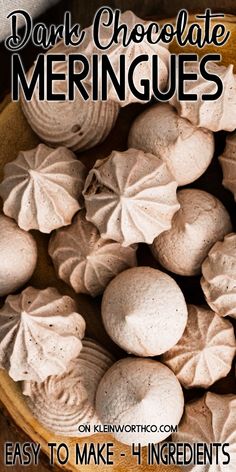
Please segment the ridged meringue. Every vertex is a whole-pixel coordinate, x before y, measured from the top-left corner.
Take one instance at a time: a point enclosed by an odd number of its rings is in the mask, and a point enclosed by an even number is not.
[[[86,293],[95,296],[103,292],[109,281],[122,271],[130,267],[137,265],[136,254],[136,246],[123,247],[121,244],[115,241],[103,239],[94,225],[86,220],[84,212],[80,210],[75,217],[71,225],[66,228],[62,228],[54,233],[49,244],[49,253],[53,261],[58,276],[72,287],[78,293]]]
[[[78,358],[72,361],[68,369],[64,374],[57,376],[50,376],[42,383],[27,381],[23,383],[23,392],[27,397],[27,403],[36,418],[49,430],[61,436],[88,436],[93,434],[93,426],[101,423],[95,411],[95,398],[98,385],[105,372],[110,368],[114,361],[113,357],[95,341],[91,339],[85,338],[82,342],[83,347]],[[78,427],[87,423],[90,427],[90,432],[79,433]]]
[[[44,290],[39,290],[29,286],[21,294],[8,296],[4,305],[0,312],[0,367],[8,371],[9,375],[16,381],[23,380],[32,380],[41,382],[51,375],[58,375],[66,371],[71,360],[77,357],[81,350],[82,346],[81,340],[85,331],[85,322],[82,316],[76,312],[76,304],[70,297],[61,295],[55,288],[48,288]]]
[[[32,275],[36,266],[37,258],[37,248],[36,243],[32,235],[20,229],[13,220],[1,214],[0,215],[0,296],[6,295],[13,292],[27,282]]]
[[[124,152],[113,151],[109,157],[104,160],[98,160],[86,179],[84,192],[85,204],[87,212],[86,218],[98,228],[103,238],[118,241],[124,246],[128,246],[134,243],[141,242],[151,243],[156,236],[171,227],[171,221],[174,214],[179,208],[176,193],[177,184],[163,161],[152,155],[139,150],[131,149]]]
[[[208,304],[219,316],[230,316],[236,319],[236,234],[233,233],[226,236],[223,241],[217,241],[208,254],[202,265],[202,271],[201,286]]]
[[[227,444],[225,450],[230,456],[230,462],[226,464],[228,456],[218,453],[219,461],[218,465],[214,453],[213,458],[213,464],[208,463],[201,465],[191,464],[186,467],[186,471],[191,472],[235,472],[236,468],[236,431],[235,427],[236,409],[236,395],[219,395],[209,392],[201,398],[189,403],[185,407],[185,413],[178,427],[178,432],[172,435],[172,441],[179,443],[187,443],[192,444],[197,443],[216,444]]]
[[[226,138],[226,145],[223,154],[219,158],[223,173],[223,180],[222,182],[223,186],[232,192],[234,196],[236,202],[236,131],[235,133],[229,134]]]
[[[187,308],[183,294],[175,281],[168,275],[156,269],[148,267],[137,267],[124,271],[113,279],[105,290],[102,301],[102,317],[105,328],[112,340],[127,352],[140,356],[157,356],[169,350],[172,346],[176,344],[183,334],[187,321]]]
[[[220,130],[231,131],[235,130],[236,126],[236,77],[233,73],[233,64],[226,67],[212,63],[207,66],[207,71],[215,75],[219,76],[223,83],[223,91],[221,96],[216,100],[202,100],[201,97],[204,93],[210,94],[215,92],[216,86],[215,82],[211,82],[203,77],[199,71],[199,62],[185,65],[185,73],[197,73],[198,77],[197,81],[186,81],[185,86],[185,93],[195,93],[200,97],[198,101],[180,101],[175,94],[170,100],[170,104],[176,108],[180,116],[186,118],[196,126],[203,127],[215,132]]]
[[[185,119],[178,116],[176,109],[165,103],[159,103],[150,107],[138,116],[135,120],[129,132],[128,142],[128,146],[151,153],[163,159],[172,173],[179,185],[185,185],[194,181],[204,173],[213,158],[214,150],[214,138],[212,133],[206,129],[198,128]]]
[[[173,217],[171,229],[158,236],[154,241],[152,247],[152,251],[154,256],[162,266],[174,273],[187,276],[196,275],[200,273],[202,263],[210,249],[216,241],[221,239],[232,230],[232,227],[229,214],[223,205],[216,197],[205,191],[194,189],[184,189],[177,192],[177,196],[180,203],[180,209]]]
[[[125,358],[115,363],[104,375],[98,387],[96,398],[96,406],[97,412],[103,424],[109,424],[122,427],[124,425],[178,425],[182,415],[184,406],[184,399],[182,390],[178,380],[169,368],[157,361],[148,359],[132,358]],[[150,443],[157,443],[169,436],[169,432],[132,432],[119,431],[114,433],[114,437],[119,441],[126,444],[139,443],[144,446]]]
[[[37,229],[44,233],[48,233],[57,228],[70,224],[74,215],[81,207],[79,200],[82,196],[82,191],[86,174],[85,166],[77,160],[75,155],[66,148],[60,147],[56,149],[49,148],[43,144],[39,144],[36,148],[28,151],[21,151],[16,159],[5,166],[4,171],[4,178],[0,186],[0,194],[4,201],[3,210],[6,215],[15,219],[20,227],[25,230]]]
[[[225,377],[231,369],[232,362],[235,354],[236,346],[233,325],[227,320],[222,319],[218,315],[208,308],[199,306],[188,305],[188,321],[183,335],[176,345],[163,355],[162,360],[175,374],[180,382],[185,388],[200,387],[207,388],[219,379]]]

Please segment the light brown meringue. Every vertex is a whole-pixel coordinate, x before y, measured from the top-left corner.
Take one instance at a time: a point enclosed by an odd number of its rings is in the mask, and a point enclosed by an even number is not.
[[[236,201],[236,131],[235,133],[229,134],[226,138],[226,145],[223,154],[219,158],[223,173],[223,180],[222,182],[223,186],[232,192]]]
[[[172,441],[179,443],[187,443],[191,444],[198,443],[206,443],[209,445],[214,443],[223,444],[229,443],[225,450],[230,456],[230,462],[226,465],[227,456],[220,453],[218,454],[219,460],[218,465],[214,453],[213,460],[213,464],[196,465],[192,463],[186,467],[186,471],[191,472],[235,472],[236,464],[236,431],[235,427],[236,409],[236,396],[231,394],[227,395],[219,395],[209,392],[201,398],[189,403],[185,407],[185,413],[178,427],[178,432],[172,435]]]
[[[229,214],[223,205],[216,197],[205,191],[194,189],[182,189],[177,194],[180,205],[180,209],[173,217],[171,229],[158,236],[154,241],[152,247],[152,251],[154,256],[162,266],[174,273],[187,276],[198,275],[201,270],[201,265],[210,249],[217,240],[221,239],[232,230],[232,227]]]
[[[1,214],[0,215],[0,296],[6,295],[13,292],[25,284],[29,280],[33,273],[36,266],[37,258],[37,247],[34,239],[32,235],[20,229],[13,220]]]
[[[30,381],[25,381],[23,385],[23,392],[27,397],[27,403],[36,418],[49,430],[61,436],[88,436],[94,434],[93,426],[101,423],[95,411],[95,398],[98,385],[105,372],[110,368],[114,361],[113,357],[95,341],[91,339],[85,338],[82,342],[83,347],[78,358],[72,361],[66,372],[61,375],[48,377],[43,383],[39,383]],[[90,427],[90,431],[81,433],[78,429],[80,425],[86,424]]]
[[[85,331],[85,322],[82,316],[76,312],[76,304],[70,297],[61,295],[55,288],[48,288],[44,290],[39,290],[29,286],[20,295],[9,295],[3,307],[0,311],[0,367],[8,371],[9,375],[16,381],[23,380],[32,380],[41,382],[51,375],[58,375],[66,371],[71,360],[77,357],[81,350],[82,346],[81,340]]]
[[[202,273],[201,286],[208,304],[219,316],[230,316],[236,319],[236,234],[234,233],[225,236],[223,241],[216,242],[208,254],[202,265]]]
[[[122,425],[157,425],[177,425],[181,418],[184,406],[184,399],[181,387],[176,377],[169,368],[157,361],[148,359],[132,358],[125,358],[115,363],[105,374],[98,387],[96,398],[96,406],[97,412],[103,424],[109,424],[122,427]],[[119,441],[126,444],[139,443],[144,446],[151,442],[156,443],[165,439],[169,434],[169,432],[121,432],[114,432],[114,437]]]
[[[124,271],[113,279],[105,290],[102,301],[102,317],[105,328],[112,340],[126,351],[139,356],[154,356],[159,355],[169,350],[172,346],[176,344],[183,334],[187,321],[187,307],[182,293],[176,282],[168,275],[156,269],[148,267],[138,267]]]
[[[0,186],[0,194],[4,201],[3,210],[6,215],[15,219],[20,227],[25,230],[37,229],[44,233],[48,233],[57,228],[70,224],[74,214],[82,207],[80,202],[86,173],[84,165],[80,162],[72,152],[65,148],[61,147],[54,149],[48,147],[43,144],[39,144],[36,148],[28,151],[21,151],[16,159],[5,166],[4,171],[4,178]]]
[[[128,145],[134,148],[141,149],[146,152],[149,152],[163,159],[172,173],[179,185],[185,185],[194,181],[204,173],[211,161],[214,153],[214,140],[213,133],[203,128],[198,128],[185,119],[178,116],[176,109],[165,103],[160,103],[150,107],[138,116],[135,120],[129,132]]]
[[[191,93],[199,95],[199,101],[180,101],[175,94],[170,100],[170,104],[176,108],[180,116],[186,118],[196,126],[203,127],[215,132],[220,130],[233,131],[236,127],[236,77],[233,73],[233,65],[229,65],[228,67],[220,66],[214,63],[208,64],[207,69],[208,72],[213,74],[219,76],[223,84],[223,91],[221,96],[216,100],[202,100],[201,98],[203,94],[215,94],[216,86],[215,82],[204,79],[199,71],[199,63],[195,63],[191,64],[187,64],[185,68],[185,73],[197,73],[198,77],[197,81],[186,81],[185,86],[185,92],[189,94]]]
[[[86,293],[95,296],[103,292],[105,288],[112,278],[122,271],[130,267],[137,265],[136,254],[137,246],[122,247],[120,243],[115,241],[103,239],[94,225],[86,220],[84,211],[80,211],[74,218],[73,222],[69,227],[58,230],[52,237],[49,244],[49,253],[53,261],[58,276],[72,287],[78,293]]]
[[[131,149],[124,152],[113,151],[109,157],[104,160],[98,160],[86,179],[84,193],[86,210],[87,210],[86,218],[96,225],[104,239],[112,239],[126,246],[139,242],[151,243],[155,236],[170,228],[173,215],[179,208],[176,196],[176,190],[177,184],[163,161],[152,155],[139,150]]]
[[[230,370],[235,353],[236,345],[233,326],[229,321],[221,318],[209,308],[198,306],[188,305],[188,321],[183,335],[176,345],[163,355],[162,360],[175,374],[181,383],[185,388],[200,387],[207,388],[219,379],[225,377]]]

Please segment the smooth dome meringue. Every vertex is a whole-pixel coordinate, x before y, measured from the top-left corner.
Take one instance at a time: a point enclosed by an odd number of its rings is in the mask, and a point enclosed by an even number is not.
[[[6,295],[13,292],[27,282],[32,275],[36,266],[37,258],[37,248],[36,243],[32,235],[20,229],[13,220],[1,214],[0,215],[0,296]]]
[[[96,225],[104,239],[112,239],[121,243],[126,246],[139,242],[151,243],[156,236],[171,227],[171,221],[174,214],[179,208],[176,193],[177,184],[163,161],[152,155],[139,150],[130,149],[124,152],[113,151],[109,157],[104,160],[98,160],[86,179],[84,193],[86,210],[87,210],[86,218]]]
[[[169,368],[155,360],[135,358],[126,358],[117,362],[106,372],[99,385],[96,397],[96,407],[98,415],[103,423],[122,427],[122,425],[178,425],[182,415],[184,406],[184,399],[181,387],[176,377]],[[119,441],[126,444],[139,443],[144,446],[150,443],[157,443],[169,436],[169,432],[139,432],[123,431],[114,433],[114,437]]]
[[[152,251],[154,256],[162,266],[174,273],[187,276],[198,275],[201,270],[201,265],[208,252],[215,242],[231,231],[232,227],[229,214],[221,202],[215,197],[209,193],[201,190],[193,189],[182,189],[177,194],[180,205],[180,209],[173,217],[171,229],[163,233],[154,240],[152,247]]]
[[[223,444],[229,444],[225,450],[230,456],[230,461],[227,465],[227,456],[222,454],[219,450],[219,462],[217,465],[215,453],[213,457],[213,464],[208,464],[198,465],[192,464],[186,467],[186,471],[191,472],[235,472],[236,468],[236,431],[235,427],[236,409],[236,395],[219,395],[209,392],[201,398],[189,403],[185,407],[185,413],[178,427],[178,432],[171,435],[174,442],[194,444],[199,443],[206,443],[209,445],[214,443]],[[213,448],[213,451],[217,450]]]
[[[226,137],[226,145],[223,154],[219,158],[223,173],[223,180],[222,182],[223,186],[232,192],[234,196],[236,202],[236,132],[231,134]]]
[[[198,95],[199,99],[198,101],[180,101],[175,94],[170,100],[170,104],[176,108],[180,116],[186,118],[196,126],[203,127],[215,132],[220,130],[233,131],[236,127],[236,79],[233,73],[233,65],[226,67],[212,63],[207,66],[207,71],[215,75],[219,76],[223,84],[223,92],[219,99],[215,100],[202,100],[201,97],[204,93],[213,94],[216,89],[216,84],[203,78],[199,71],[199,63],[192,64],[186,64],[185,69],[185,73],[197,73],[199,78],[195,81],[186,81],[185,86],[185,92],[188,94],[192,93]]]
[[[53,261],[58,276],[72,287],[78,293],[86,293],[95,296],[103,292],[105,288],[112,278],[122,271],[130,267],[137,265],[136,254],[137,246],[122,247],[120,243],[115,241],[103,239],[94,225],[86,220],[84,212],[80,211],[74,218],[73,222],[69,227],[58,230],[52,237],[49,244],[49,253]]]
[[[48,233],[57,228],[70,224],[74,215],[81,207],[79,200],[82,196],[82,191],[86,174],[85,166],[77,160],[75,155],[67,149],[62,147],[55,149],[50,148],[40,143],[36,148],[28,151],[21,151],[16,159],[5,166],[4,171],[4,179],[0,185],[0,194],[4,201],[3,210],[6,215],[15,219],[20,227],[25,230],[37,229],[44,233]]]
[[[127,352],[140,356],[154,356],[159,355],[169,350],[172,346],[176,344],[183,334],[187,321],[187,308],[183,294],[175,281],[168,275],[158,270],[148,267],[137,267],[124,271],[113,279],[105,290],[102,301],[102,317],[105,328],[112,340]]]
[[[185,185],[192,182],[202,175],[209,165],[213,157],[214,151],[214,140],[213,133],[205,129],[198,128],[185,119],[178,116],[176,109],[165,103],[160,103],[150,107],[138,116],[135,120],[130,130],[128,141],[128,146],[151,153],[163,159],[178,183],[178,185]]]
[[[207,388],[219,379],[225,377],[230,370],[235,353],[236,346],[233,325],[227,320],[221,318],[211,310],[200,306],[188,305],[188,321],[183,335],[177,344],[171,349],[163,355],[162,360],[175,374],[181,383],[185,388],[200,387]]]
[[[44,290],[39,290],[29,286],[21,294],[8,296],[4,305],[0,312],[0,367],[6,369],[14,381],[25,380],[44,381],[49,375],[58,375],[66,371],[71,360],[78,356],[82,347],[81,339],[83,338],[85,330],[85,322],[82,316],[76,312],[76,304],[70,297],[61,295],[55,288],[48,288]]]
[[[93,426],[101,423],[95,411],[95,398],[98,385],[105,372],[110,368],[114,361],[113,357],[94,340],[86,338],[82,341],[83,347],[78,358],[72,361],[68,369],[64,374],[57,376],[50,376],[42,383],[28,381],[24,382],[23,389],[23,393],[28,396],[27,403],[36,418],[49,430],[61,436],[88,436],[93,434]],[[90,432],[86,432],[80,433],[78,429],[80,425],[88,424],[90,427]]]
[[[208,254],[202,265],[202,273],[201,286],[208,304],[219,316],[230,316],[236,319],[236,234],[233,233],[226,236],[223,241],[217,241]]]

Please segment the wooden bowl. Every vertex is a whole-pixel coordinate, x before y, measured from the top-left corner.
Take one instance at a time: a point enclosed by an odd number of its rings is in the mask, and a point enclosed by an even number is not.
[[[69,461],[63,469],[69,471],[88,470],[92,472],[96,470],[104,470],[105,465],[96,466],[92,463],[88,466],[75,466],[75,444],[114,442],[114,466],[109,466],[109,470],[116,472],[131,471],[179,471],[177,467],[152,466],[146,465],[146,451],[143,447],[143,465],[137,466],[136,458],[131,456],[129,447],[119,443],[109,436],[98,434],[85,439],[59,437],[46,430],[33,416],[27,406],[20,389],[20,385],[12,381],[4,370],[0,370],[0,401],[19,429],[31,440],[41,445],[41,451],[49,455],[48,443],[53,442],[58,444],[62,442],[68,445],[70,452]],[[106,334],[101,323],[100,310],[100,299],[93,301],[90,297],[82,296],[76,296],[73,291],[62,282],[57,280],[51,261],[47,253],[48,236],[33,232],[37,240],[39,255],[39,261],[30,283],[39,288],[44,288],[49,285],[57,287],[62,293],[66,293],[72,296],[77,300],[80,311],[85,317],[87,324],[87,333],[101,342],[105,346],[110,348],[117,358],[125,354],[113,344]],[[30,128],[21,111],[19,104],[10,102],[4,107],[0,116],[0,181],[2,177],[4,164],[16,158],[19,151],[32,148],[38,144],[39,140]],[[125,150],[129,128],[134,118],[144,109],[144,105],[132,105],[124,109],[122,109],[116,125],[105,142],[95,148],[79,154],[78,158],[90,169],[97,159],[107,156],[113,149]],[[235,231],[236,227],[235,206],[232,195],[222,187],[222,173],[216,157],[206,173],[191,186],[204,189],[220,198],[230,212]],[[216,50],[222,54],[222,64],[236,64],[236,54],[235,50],[236,38],[236,17],[227,15],[223,21],[232,34],[227,44]],[[199,277],[185,277],[173,276],[181,287],[188,302],[197,303],[203,302],[203,295],[200,288]],[[210,390],[221,393],[235,392],[235,380],[233,370],[226,378],[216,383]],[[156,267],[157,265],[146,246],[140,245],[138,252],[139,263]],[[197,52],[201,55],[215,51],[217,48],[207,47],[200,51],[195,48],[180,48],[177,44],[173,43],[170,48],[171,52]],[[223,150],[225,138],[225,132],[216,133],[216,149],[218,154]],[[195,389],[184,393],[187,399],[200,395],[204,391]],[[191,17],[190,22],[195,21],[195,17]],[[168,21],[163,19],[161,23]]]

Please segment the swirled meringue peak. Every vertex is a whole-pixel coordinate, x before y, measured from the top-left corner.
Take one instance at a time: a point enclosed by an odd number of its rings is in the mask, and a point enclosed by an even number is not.
[[[216,86],[214,82],[210,82],[204,78],[202,76],[199,71],[199,63],[187,64],[185,69],[186,73],[198,73],[198,80],[187,81],[185,85],[185,92],[189,94],[197,94],[199,98],[198,101],[180,101],[175,94],[170,100],[170,104],[176,108],[180,116],[186,118],[196,126],[203,127],[215,132],[220,130],[233,131],[236,127],[236,77],[233,73],[233,65],[226,67],[212,63],[207,66],[208,72],[213,74],[219,76],[223,84],[223,91],[218,100],[204,100],[201,98],[203,94],[212,94],[215,92]]]
[[[176,345],[163,355],[162,360],[175,374],[184,388],[199,387],[207,388],[219,379],[225,377],[230,370],[235,353],[236,346],[233,326],[230,321],[221,318],[209,308],[198,306],[188,305],[188,321],[183,335]]]
[[[51,375],[58,375],[66,371],[71,360],[78,356],[82,347],[81,339],[83,338],[85,330],[85,322],[82,316],[76,312],[76,304],[70,297],[61,295],[55,288],[48,288],[44,290],[39,290],[29,286],[21,294],[8,296],[4,305],[0,312],[0,367],[8,371],[9,375],[16,381],[25,380],[30,380],[41,382]]]
[[[208,254],[202,265],[202,271],[201,286],[208,304],[219,316],[228,316],[236,318],[236,233],[232,233],[224,237],[223,241],[216,242]]]
[[[21,151],[16,159],[5,166],[4,171],[4,178],[0,186],[0,194],[4,201],[3,210],[6,215],[16,220],[20,228],[27,230],[36,229],[44,233],[49,233],[56,228],[69,225],[75,213],[81,208],[82,198],[82,191],[86,175],[86,171],[84,166],[76,157],[72,152],[65,148],[61,147],[54,149],[48,147],[43,144],[39,144],[36,148],[28,151]]]
[[[180,117],[175,109],[168,104],[164,103],[160,103],[150,107],[138,116],[135,120],[130,130],[128,141],[129,146],[134,148],[141,149],[145,152],[149,152],[163,159],[166,163],[179,185],[185,185],[195,180],[203,174],[212,160],[214,152],[214,140],[213,133],[208,130],[196,127],[186,119]]]
[[[56,231],[51,238],[49,245],[49,253],[52,258],[55,268],[59,277],[71,286],[78,293],[86,293],[95,296],[103,292],[111,279],[124,270],[137,265],[136,256],[137,245],[124,247],[118,242],[101,238],[98,230],[93,224],[86,220],[84,211],[79,211],[75,217],[71,225]]]
[[[87,213],[86,218],[96,225],[104,239],[112,239],[126,246],[139,242],[151,243],[156,236],[171,227],[172,217],[179,207],[176,195],[177,183],[163,161],[155,156],[136,149],[130,149],[124,152],[113,151],[109,157],[104,160],[97,161],[94,167],[89,173],[85,183],[84,196]]]
[[[185,443],[192,444],[207,443],[209,448],[211,444],[215,443],[220,444],[227,444],[227,453],[230,457],[230,461],[228,464],[226,455],[222,454],[221,450],[216,453],[217,449],[213,449],[213,460],[211,464],[207,460],[207,464],[199,465],[192,463],[186,467],[186,472],[235,472],[236,468],[236,431],[235,427],[236,409],[236,395],[231,394],[225,395],[220,395],[209,392],[207,392],[203,397],[194,401],[187,403],[185,407],[185,412],[179,425],[177,433],[172,434],[172,441],[178,443]]]
[[[50,376],[42,383],[30,381],[25,381],[23,385],[23,392],[27,397],[27,403],[36,418],[48,429],[59,435],[66,436],[87,436],[93,434],[93,425],[100,424],[95,408],[95,398],[98,385],[106,371],[110,368],[114,361],[113,357],[94,340],[86,338],[82,341],[83,347],[78,358],[72,361],[68,369],[64,374],[57,376]],[[86,423],[90,426],[90,432],[86,433],[80,433],[78,427]]]
[[[222,181],[223,186],[232,192],[234,196],[236,202],[236,131],[235,133],[229,134],[226,139],[226,145],[223,154],[219,158],[223,173],[223,183]]]

